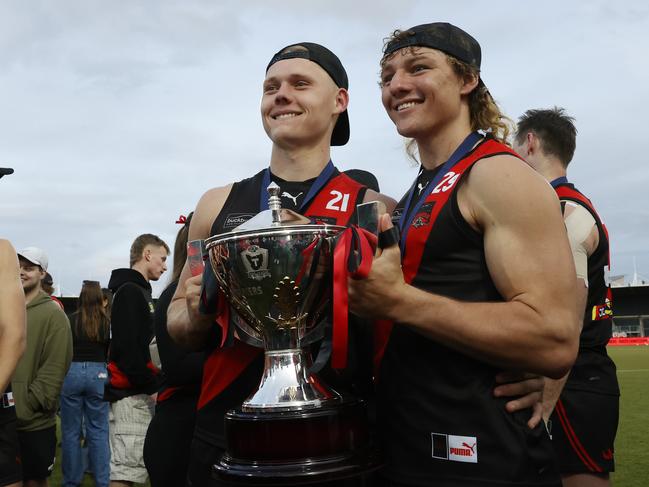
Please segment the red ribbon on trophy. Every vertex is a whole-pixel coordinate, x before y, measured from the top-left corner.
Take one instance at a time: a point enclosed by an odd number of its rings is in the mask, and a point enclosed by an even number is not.
[[[333,321],[332,344],[332,355],[331,364],[334,369],[344,369],[347,364],[348,336],[348,276],[357,279],[363,279],[369,275],[374,254],[377,244],[377,237],[372,233],[355,225],[348,228],[338,236],[334,252],[333,275]]]

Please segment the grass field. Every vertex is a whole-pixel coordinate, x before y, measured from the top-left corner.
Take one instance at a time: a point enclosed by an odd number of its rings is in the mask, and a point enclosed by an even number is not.
[[[614,487],[649,487],[649,347],[639,346],[629,347],[609,347],[608,352],[617,365],[619,382],[621,390],[620,413],[620,420],[615,447],[616,471],[612,478]],[[54,473],[50,479],[50,487],[61,487],[60,456],[60,450],[57,454],[57,462]],[[87,474],[82,487],[90,487],[95,484]]]
[[[627,347],[609,347],[608,351],[618,367],[618,377],[621,390],[620,413],[620,419],[615,448],[616,471],[613,477],[613,484],[617,487],[645,487],[649,485],[649,347],[643,346],[631,346]]]

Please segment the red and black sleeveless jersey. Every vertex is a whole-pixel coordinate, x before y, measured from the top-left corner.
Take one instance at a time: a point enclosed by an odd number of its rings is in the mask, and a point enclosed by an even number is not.
[[[202,440],[221,448],[225,447],[223,427],[223,419],[226,412],[240,406],[259,384],[263,367],[263,350],[236,340],[234,345],[226,348],[214,348],[210,351],[203,370],[203,378],[198,407],[195,435]],[[366,188],[336,169],[329,180],[301,213],[317,222],[341,225],[351,223],[357,204],[362,202],[365,196]],[[227,232],[247,221],[260,211],[260,194],[264,171],[260,171],[257,175],[234,184],[221,211],[215,220],[211,229],[211,236]],[[299,203],[313,181],[297,182],[285,182],[271,175],[272,180],[280,186],[283,208],[298,209]],[[371,360],[371,350],[368,354],[368,364]],[[230,311],[231,317],[235,313]]]
[[[606,353],[606,346],[612,335],[612,296],[605,277],[605,268],[609,266],[609,242],[607,230],[589,199],[571,184],[566,182],[558,185],[555,189],[564,207],[567,200],[583,206],[594,218],[597,226],[599,243],[592,255],[588,257],[588,293],[581,334],[579,352],[566,384],[566,388],[613,394],[619,394],[615,364]]]
[[[543,425],[531,430],[525,425],[532,412],[506,413],[506,398],[494,398],[493,390],[498,369],[477,359],[444,346],[413,331],[410,327],[395,323],[381,365],[378,386],[379,427],[386,460],[386,475],[407,485],[467,486],[559,486],[550,440]],[[475,231],[463,218],[457,200],[457,189],[475,162],[490,164],[489,157],[505,154],[516,155],[508,147],[487,137],[476,146],[446,174],[421,207],[413,219],[407,236],[403,258],[404,278],[417,288],[461,301],[476,302],[503,301],[490,276],[485,256],[483,235]],[[406,198],[397,205],[395,213],[397,219],[401,216]]]

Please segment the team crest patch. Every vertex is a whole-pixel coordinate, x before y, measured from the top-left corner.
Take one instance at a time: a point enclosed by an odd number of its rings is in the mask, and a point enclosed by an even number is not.
[[[427,203],[422,206],[417,213],[413,219],[412,226],[415,228],[419,228],[424,226],[430,223],[430,218],[434,203],[430,202],[432,203]]]
[[[438,459],[466,463],[478,463],[477,437],[450,435],[439,433],[431,433],[432,443],[432,457]]]
[[[268,270],[268,250],[261,248],[256,245],[250,245],[247,249],[241,252],[240,256],[249,278],[260,281],[271,276],[270,272]]]
[[[229,229],[234,228],[246,222],[255,215],[248,213],[234,213],[232,214],[228,214],[225,219],[223,225],[223,229],[225,230]]]
[[[606,297],[604,305],[597,305],[593,306],[591,319],[594,321],[601,320],[609,319],[613,317],[613,313],[611,300]]]

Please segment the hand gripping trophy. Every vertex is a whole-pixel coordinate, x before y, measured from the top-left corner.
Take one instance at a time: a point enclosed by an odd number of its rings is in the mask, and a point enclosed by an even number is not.
[[[332,290],[333,256],[335,241],[347,228],[341,226],[314,224],[307,218],[280,207],[279,186],[272,182],[269,188],[269,208],[230,232],[212,237],[205,242],[211,266],[221,291],[237,316],[235,321],[238,338],[265,349],[264,371],[259,386],[238,409],[227,412],[225,420],[227,452],[215,467],[217,475],[222,479],[250,485],[287,485],[348,477],[379,466],[369,436],[365,404],[361,400],[336,392],[310,371],[312,358],[306,346],[323,337],[326,320],[330,313]]]

